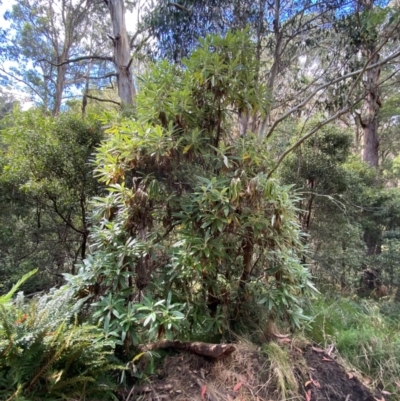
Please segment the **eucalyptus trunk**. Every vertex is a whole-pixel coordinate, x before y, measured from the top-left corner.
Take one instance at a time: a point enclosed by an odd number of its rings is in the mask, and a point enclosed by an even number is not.
[[[131,58],[128,34],[126,30],[124,0],[107,0],[106,3],[110,12],[113,30],[113,38],[112,38],[114,49],[114,55],[113,60],[115,64],[117,72],[118,92],[119,96],[124,104],[132,104],[134,98],[135,92],[131,70]]]
[[[366,162],[371,168],[376,168],[379,163],[379,150],[378,127],[378,113],[381,107],[381,103],[379,91],[380,66],[366,71],[363,81],[364,88],[366,92],[366,96],[363,107],[362,114],[360,117],[360,124],[363,130],[362,153],[362,160]],[[379,62],[379,54],[376,48],[376,43],[371,42],[371,38],[367,37],[361,49],[366,60],[371,64],[375,64]],[[359,7],[365,11],[370,12],[373,10],[374,0],[359,0]],[[373,35],[367,32],[366,34]]]
[[[364,111],[362,116],[360,119],[360,123],[363,131],[362,152],[362,160],[366,162],[369,166],[374,168],[378,166],[379,162],[379,150],[378,127],[378,113],[381,106],[378,85],[379,82],[380,68],[378,67],[368,71],[366,74],[366,78],[364,84],[367,94],[364,105]],[[371,63],[377,63],[379,60],[379,56],[375,54],[372,58]],[[372,52],[370,48],[367,53],[367,57]]]
[[[65,86],[65,78],[67,70],[67,64],[62,64],[64,65],[59,65],[57,68],[57,75],[55,92],[54,101],[53,115],[56,115],[60,113],[62,102],[63,94]],[[59,63],[65,62],[67,58],[64,54],[59,58]]]

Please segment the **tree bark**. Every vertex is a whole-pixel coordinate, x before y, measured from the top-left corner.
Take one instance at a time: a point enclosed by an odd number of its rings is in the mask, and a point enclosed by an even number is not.
[[[381,104],[379,94],[378,84],[380,72],[380,68],[378,67],[368,71],[366,74],[366,83],[364,80],[364,85],[367,91],[367,95],[364,106],[364,113],[360,120],[363,132],[362,151],[362,160],[367,163],[369,167],[377,168],[379,161],[379,150],[378,127],[378,114]],[[374,55],[372,63],[378,62],[380,56]],[[367,56],[372,51],[368,50]]]
[[[117,72],[118,90],[119,98],[120,96],[122,102],[126,104],[132,104],[134,98],[135,92],[131,70],[131,59],[129,41],[126,29],[124,1],[122,0],[107,0],[106,3],[110,13],[113,30],[113,38],[112,38],[114,49],[114,55],[113,60],[115,64]]]
[[[379,150],[378,127],[378,113],[381,107],[381,102],[379,94],[379,79],[381,68],[378,66],[367,71],[363,80],[364,87],[366,91],[366,97],[364,102],[363,109],[360,119],[360,124],[363,130],[362,153],[362,160],[367,163],[369,167],[376,168],[379,163]],[[362,51],[365,58],[370,61],[370,64],[375,64],[379,62],[379,54],[376,49],[376,43],[371,43],[368,37],[362,47]],[[373,9],[373,0],[359,0],[359,7],[368,12]]]
[[[67,64],[63,64],[63,65],[57,67],[57,72],[56,87],[54,103],[53,114],[54,116],[59,114],[61,109],[63,95],[65,84],[65,77],[67,68]],[[64,61],[64,57],[62,56],[59,61],[59,62],[63,62]]]

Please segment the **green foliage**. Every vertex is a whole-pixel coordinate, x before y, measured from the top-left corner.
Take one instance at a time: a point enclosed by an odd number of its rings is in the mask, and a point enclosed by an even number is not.
[[[322,344],[335,344],[341,356],[363,373],[375,380],[375,385],[383,386],[385,390],[400,396],[396,381],[400,375],[400,340],[398,334],[400,323],[398,313],[396,321],[386,317],[380,313],[379,304],[369,301],[357,302],[342,298],[329,300],[320,299],[313,303],[312,310],[314,317],[307,334],[314,340]]]
[[[364,256],[364,247],[359,216],[360,210],[355,210],[354,205],[362,202],[360,194],[366,190],[369,183],[361,174],[368,174],[366,167],[361,163],[348,164],[352,142],[351,135],[347,130],[333,125],[328,125],[323,128],[313,137],[307,141],[285,160],[280,170],[280,175],[284,182],[293,183],[303,196],[299,204],[299,218],[303,230],[309,234],[307,240],[311,252],[307,255],[315,266],[314,273],[317,277],[320,285],[336,283],[343,287],[352,286],[360,279],[357,274],[361,267],[361,263]]]
[[[94,197],[93,203],[91,256],[85,260],[77,277],[67,277],[71,285],[78,289],[84,287],[100,296],[96,314],[104,323],[106,332],[119,335],[126,345],[155,338],[196,336],[201,333],[213,336],[246,321],[260,325],[273,318],[288,321],[297,327],[305,317],[301,309],[301,297],[315,292],[308,269],[299,262],[303,247],[294,204],[296,198],[289,187],[266,177],[271,158],[263,144],[251,134],[244,138],[239,136],[234,123],[238,113],[263,116],[269,107],[265,87],[255,84],[258,66],[254,55],[254,46],[246,32],[227,33],[225,38],[208,36],[190,58],[183,61],[184,68],[172,67],[162,61],[140,80],[141,84],[134,118],[120,118],[116,123],[114,115],[105,116],[105,123],[111,125],[96,157],[96,173],[100,180],[109,185],[107,197]],[[263,312],[251,314],[252,308]]]
[[[284,182],[293,183],[303,196],[299,206],[299,217],[303,230],[309,234],[307,240],[311,251],[308,256],[314,265],[314,273],[320,285],[330,288],[334,284],[343,291],[353,291],[362,287],[360,294],[369,295],[381,285],[397,287],[397,263],[399,259],[397,241],[400,222],[398,214],[399,192],[397,188],[386,188],[376,172],[360,161],[358,157],[351,155],[351,137],[346,130],[332,126],[327,126],[306,142],[285,160],[280,170],[280,175]],[[370,269],[376,277],[370,288],[366,288],[366,283],[361,280],[361,272]]]
[[[84,122],[79,115],[70,112],[62,114],[56,118],[44,115],[38,110],[34,109],[24,112],[17,108],[7,118],[7,128],[1,134],[1,142],[0,181],[2,185],[0,219],[3,228],[0,232],[0,277],[7,290],[20,274],[38,266],[40,271],[34,282],[29,283],[31,292],[47,288],[60,281],[62,271],[74,271],[74,265],[79,258],[86,256],[88,231],[86,217],[89,197],[101,193],[101,187],[93,176],[93,168],[90,164],[91,156],[103,135],[99,125],[94,116],[88,116]]]
[[[101,399],[113,399],[112,370],[121,369],[113,355],[113,343],[104,339],[102,330],[87,323],[80,324],[76,316],[84,301],[71,303],[71,292],[60,290],[27,302],[21,292],[13,303],[0,305],[0,395],[2,399],[15,400],[57,400],[84,397],[88,395]]]
[[[105,334],[119,344],[138,344],[139,340],[136,334],[142,326],[148,328],[148,339],[153,340],[160,336],[164,335],[168,340],[172,340],[174,336],[174,332],[182,329],[183,325],[181,322],[186,316],[180,311],[184,306],[171,302],[172,293],[170,292],[166,300],[162,300],[156,301],[152,299],[150,294],[148,297],[144,296],[142,302],[129,303],[127,307],[124,297],[120,296],[113,296],[111,293],[104,297],[98,302],[94,304],[97,310],[92,317],[104,323],[104,330]]]

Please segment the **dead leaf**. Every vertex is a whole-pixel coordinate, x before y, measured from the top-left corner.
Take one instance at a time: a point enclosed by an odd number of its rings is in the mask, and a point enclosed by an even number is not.
[[[309,390],[305,393],[305,397],[306,401],[311,401],[311,390]]]
[[[363,381],[366,386],[367,386],[371,383],[371,379],[367,377],[367,379],[366,377]]]
[[[323,356],[322,361],[331,362],[332,362],[332,359],[331,359],[324,357]]]
[[[354,375],[352,373],[348,372],[347,374],[349,379],[350,379],[350,380],[354,378]]]
[[[277,342],[278,341],[280,343],[290,343],[293,341],[289,338],[278,338]]]
[[[310,380],[312,383],[316,388],[320,388],[321,387],[319,382],[318,381],[313,379],[310,373]]]
[[[286,338],[290,336],[290,334],[279,334],[273,333],[274,336],[278,338]]]
[[[382,390],[381,393],[385,395],[391,395],[393,394],[385,390]]]
[[[312,350],[318,353],[324,353],[325,351],[323,349],[316,347],[315,348],[313,345]]]
[[[205,385],[204,384],[201,390],[201,396],[202,400],[205,400],[205,395],[207,390],[207,386]]]
[[[383,397],[380,399],[375,397],[373,398],[377,401],[385,401],[385,398]]]
[[[310,384],[312,383],[310,379],[309,381],[308,381],[303,385],[306,387]]]
[[[243,382],[240,382],[238,383],[234,386],[233,391],[237,392],[242,386],[243,384]]]
[[[395,384],[398,385],[396,386],[400,388],[400,382],[396,381],[395,380]]]
[[[303,354],[303,352],[300,348],[294,347],[296,351],[297,351],[302,354]]]

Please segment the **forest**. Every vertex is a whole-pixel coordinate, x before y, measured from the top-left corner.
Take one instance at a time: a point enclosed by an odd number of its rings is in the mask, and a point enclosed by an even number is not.
[[[400,0],[13,0],[0,2],[0,182],[0,401],[176,400],[181,401],[400,401]]]

